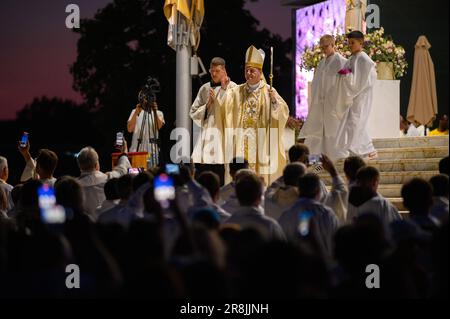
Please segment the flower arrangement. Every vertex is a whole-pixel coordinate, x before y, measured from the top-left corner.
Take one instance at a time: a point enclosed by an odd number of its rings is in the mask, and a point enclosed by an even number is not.
[[[365,36],[364,50],[375,63],[384,62],[392,62],[393,64],[395,78],[399,78],[405,75],[408,65],[405,58],[405,51],[403,47],[394,43],[391,37],[384,34],[384,28],[381,28]],[[311,48],[305,48],[305,52],[303,53],[301,63],[301,68],[305,70],[312,70],[316,68],[323,56],[318,42]],[[351,56],[351,52],[348,46],[345,34],[337,34],[335,37],[335,50],[343,56],[343,57],[348,58]]]

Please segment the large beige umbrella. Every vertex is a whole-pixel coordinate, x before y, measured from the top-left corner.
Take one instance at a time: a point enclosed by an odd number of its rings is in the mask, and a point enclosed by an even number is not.
[[[429,52],[431,46],[426,37],[422,35],[419,37],[415,47],[414,62],[413,77],[407,115],[408,122],[409,121],[416,124],[431,125],[436,117],[437,111],[437,100],[434,65]]]

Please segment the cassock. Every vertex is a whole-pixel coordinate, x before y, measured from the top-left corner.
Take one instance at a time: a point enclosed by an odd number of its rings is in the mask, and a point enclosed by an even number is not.
[[[334,161],[348,156],[348,151],[337,145],[336,136],[341,121],[338,117],[335,111],[336,102],[333,95],[337,82],[339,78],[338,71],[343,68],[347,61],[337,52],[321,61],[316,69],[312,83],[308,116],[300,132],[300,138],[305,138],[305,145],[307,145],[311,154],[324,154]]]
[[[336,114],[341,121],[337,136],[337,146],[361,156],[366,156],[376,151],[368,132],[367,127],[372,105],[372,101],[373,89],[377,76],[375,64],[365,52],[361,52],[354,55],[352,55],[344,67],[346,69],[350,69],[351,73],[339,77],[335,93],[336,109]]]

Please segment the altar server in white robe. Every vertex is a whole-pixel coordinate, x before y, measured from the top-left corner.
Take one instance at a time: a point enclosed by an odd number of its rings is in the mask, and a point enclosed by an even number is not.
[[[325,56],[320,62],[316,69],[312,83],[311,96],[309,100],[309,111],[308,116],[300,133],[300,138],[305,138],[305,143],[312,154],[325,154],[334,161],[348,156],[348,151],[338,146],[336,142],[336,134],[341,121],[337,116],[335,110],[335,101],[332,93],[335,89],[339,76],[338,72],[343,68],[347,60],[334,50],[335,42],[334,36],[328,35],[323,35],[320,40],[320,46]]]
[[[347,35],[349,45],[352,55],[342,70],[338,71],[340,75],[335,93],[336,111],[338,118],[342,119],[338,132],[337,143],[338,146],[350,151],[351,155],[358,155],[364,157],[375,158],[377,154],[368,132],[367,127],[372,105],[372,101],[373,89],[377,76],[375,64],[369,56],[363,51],[364,39],[364,35],[359,31],[353,31]]]
[[[330,257],[332,253],[332,238],[339,226],[339,221],[332,209],[319,202],[320,192],[320,179],[315,173],[308,173],[299,179],[299,199],[287,210],[283,212],[278,221],[285,234],[288,241],[296,242],[300,236],[304,236],[309,234],[304,233],[305,230],[301,224],[302,220],[302,214],[308,214],[310,218],[308,222],[311,234],[314,238],[316,242],[324,251]]]
[[[380,179],[379,171],[375,168],[367,165],[359,170],[356,176],[356,185],[351,188],[349,195],[349,199],[347,217],[347,222],[352,222],[359,216],[365,214],[373,214],[379,217],[385,227],[387,231],[389,224],[396,220],[402,219],[396,207],[390,203],[390,201],[377,192]]]

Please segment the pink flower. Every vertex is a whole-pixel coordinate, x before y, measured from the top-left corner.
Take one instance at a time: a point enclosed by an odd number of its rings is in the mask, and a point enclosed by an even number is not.
[[[351,69],[345,68],[346,69],[342,69],[338,71],[338,74],[342,75],[346,75],[352,72]]]

